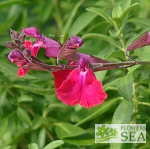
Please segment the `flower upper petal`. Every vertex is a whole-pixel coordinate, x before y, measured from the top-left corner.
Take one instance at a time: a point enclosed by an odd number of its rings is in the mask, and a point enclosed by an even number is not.
[[[41,35],[37,28],[33,27],[29,27],[31,28],[26,28],[21,31],[26,35],[29,36],[36,38],[44,44],[41,44],[41,47],[44,48],[45,48],[46,52],[46,56],[53,58],[56,58],[59,52],[59,43],[54,40],[51,39],[46,37],[42,36],[42,33]]]
[[[103,91],[102,84],[100,81],[96,80],[96,78],[94,74],[90,69],[86,69],[86,71],[82,71],[78,68],[77,68],[73,70],[66,79],[66,80],[62,82],[62,85],[58,88],[56,89],[56,93],[58,96],[59,100],[60,100],[65,103],[65,104],[75,106],[73,105],[79,104],[84,107],[87,108],[95,106],[102,103],[107,97],[107,94]]]

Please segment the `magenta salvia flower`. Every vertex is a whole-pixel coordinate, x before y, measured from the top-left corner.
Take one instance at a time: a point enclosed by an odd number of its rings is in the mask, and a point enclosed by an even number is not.
[[[91,64],[102,63],[106,63],[107,61],[98,58],[91,55],[80,53],[76,50],[84,43],[82,39],[78,36],[73,36],[67,39],[65,43],[62,45],[58,42],[51,39],[43,36],[35,27],[31,27],[22,30],[23,34],[19,34],[19,33],[11,29],[11,37],[13,42],[9,42],[5,43],[6,47],[13,49],[8,57],[11,62],[16,63],[19,68],[18,71],[18,77],[22,77],[30,70],[37,70],[52,71],[55,78],[55,84],[56,92],[58,99],[68,105],[75,106],[73,105],[79,104],[84,107],[87,108],[95,106],[104,102],[108,95],[104,91],[101,82],[97,80],[93,71],[94,70]],[[46,56],[52,58],[56,58],[59,65],[57,66],[48,65],[37,59],[37,55],[40,48],[44,48],[46,52]],[[68,68],[72,68],[69,71],[64,65],[60,64],[59,60],[68,60]],[[25,36],[30,36],[36,38],[36,42],[33,43],[29,40],[25,40]],[[100,68],[96,68],[95,71],[96,71]]]
[[[89,67],[88,64],[84,58],[81,58],[79,62],[78,63],[78,68],[75,69],[71,71],[66,70],[58,72],[53,72],[54,78],[55,76],[55,81],[56,93],[58,97],[58,99],[65,103],[65,104],[73,106],[77,104],[79,104],[84,107],[87,108],[89,108],[97,105],[103,103],[106,98],[107,98],[107,94],[104,91],[101,82],[97,80],[93,72]]]
[[[56,58],[59,52],[59,48],[60,44],[54,40],[51,39],[46,37],[39,33],[38,29],[34,27],[30,27],[30,28],[23,29],[22,31],[26,36],[30,36],[39,39],[37,40],[43,43],[39,46],[46,49],[46,56],[53,58]]]

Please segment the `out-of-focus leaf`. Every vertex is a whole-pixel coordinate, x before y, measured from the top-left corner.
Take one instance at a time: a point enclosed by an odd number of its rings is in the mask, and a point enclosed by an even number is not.
[[[25,102],[29,102],[33,101],[32,97],[27,95],[23,95],[18,98],[18,103]]]
[[[99,8],[91,7],[87,8],[86,9],[86,10],[97,14],[107,21],[112,25],[113,25],[113,22],[111,20],[109,15],[103,10]]]
[[[0,8],[2,8],[13,5],[14,4],[26,4],[24,5],[29,4],[29,1],[28,0],[24,1],[20,0],[4,0],[6,1],[1,1],[0,4]]]
[[[32,143],[28,145],[28,148],[31,149],[38,149],[38,145],[36,143]]]
[[[142,67],[140,65],[136,65],[136,66],[131,67],[129,70],[127,75],[129,75],[133,73],[134,71],[140,67]]]
[[[77,136],[74,136],[64,137],[63,140],[68,143],[71,144],[78,145],[76,144],[83,146],[89,146],[90,144],[90,146],[95,144],[94,136],[95,134],[94,130],[88,130],[84,132]]]
[[[47,20],[50,16],[53,8],[52,2],[50,1],[46,1],[45,3],[44,1],[42,8],[41,8],[39,16],[40,16],[40,20],[43,24],[46,20],[47,22]]]
[[[39,116],[35,116],[32,122],[32,128],[33,130],[38,128],[43,124],[44,120],[45,119]]]
[[[112,38],[102,34],[94,33],[87,33],[89,34],[85,34],[82,38],[84,39],[91,38],[99,38],[106,41],[119,49],[121,49],[121,48],[116,41]]]
[[[113,124],[129,124],[131,119],[133,107],[132,101],[128,101],[124,100],[124,102],[123,100],[117,108],[113,116],[112,123]],[[129,144],[113,143],[109,144],[111,145],[111,149],[125,149],[127,148],[131,149],[132,144],[131,143]]]
[[[65,143],[61,140],[56,140],[52,142],[45,146],[43,149],[54,149],[64,144]]]
[[[144,27],[142,28],[149,27],[150,21],[150,19],[148,18],[132,18],[127,21],[141,26]],[[150,30],[149,28],[148,30]]]
[[[82,0],[78,1],[78,2],[75,6],[71,13],[69,18],[64,26],[62,33],[64,35],[62,39],[61,37],[61,42],[63,43],[66,38],[68,32],[70,27],[77,12],[77,11],[82,4],[83,2],[83,0]]]
[[[130,7],[131,3],[131,0],[124,0],[126,1],[122,1],[120,5],[121,6],[123,11]]]
[[[48,94],[53,93],[54,93],[54,89],[45,89],[33,86],[28,86],[16,84],[14,84],[13,87],[16,88],[17,88],[25,90],[38,94],[42,95],[48,93]]]
[[[117,85],[119,92],[124,99],[129,101],[130,100],[132,99],[133,85],[133,80],[132,75],[126,75],[128,76],[121,77],[119,80],[118,84]]]
[[[75,135],[73,136],[78,136],[79,134],[83,133],[83,129],[77,126],[72,125],[74,124],[64,123],[55,123],[55,130],[57,134],[59,137],[60,139],[61,137],[61,139],[65,137],[71,136]]]
[[[1,149],[11,149],[11,146],[7,146],[3,148]]]
[[[107,70],[103,71],[100,71],[95,73],[97,80],[103,81],[103,80],[107,73]]]
[[[86,13],[82,13],[75,21],[71,28],[70,27],[69,36],[77,35],[82,29],[83,29],[95,18],[96,18],[97,15],[90,12],[84,12]]]
[[[41,128],[40,132],[39,130],[38,139],[38,145],[40,149],[44,147],[46,142],[46,132],[45,128]]]
[[[129,124],[131,119],[133,107],[132,101],[128,101],[124,100],[125,101],[122,101],[115,111],[114,116],[113,114],[112,124]]]
[[[100,105],[98,110],[91,114],[86,117],[77,123],[76,126],[80,125],[88,121],[93,119],[99,115],[100,115],[107,111],[116,101],[121,100],[118,98],[114,98],[116,99],[111,99],[111,101],[106,101],[101,105]]]
[[[31,120],[28,114],[24,109],[19,107],[17,110],[17,114],[20,120],[24,122],[28,125],[31,126],[32,124]]]
[[[150,51],[149,46],[145,46],[147,47],[144,47],[140,49],[135,50],[134,52],[139,58],[143,60],[148,61],[150,60]]]
[[[119,18],[120,17],[122,13],[122,9],[121,6],[117,6],[113,9],[112,14],[112,18],[118,17]]]
[[[8,126],[8,119],[4,119],[0,121],[0,138],[2,138]]]

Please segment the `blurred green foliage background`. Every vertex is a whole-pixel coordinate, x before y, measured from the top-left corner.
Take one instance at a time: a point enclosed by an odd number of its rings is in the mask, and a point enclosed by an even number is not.
[[[55,93],[53,76],[47,72],[31,71],[24,77],[20,79],[17,75],[17,67],[13,64],[9,62],[7,57],[10,50],[3,47],[3,43],[10,40],[9,31],[9,27],[20,32],[22,27],[25,28],[33,26],[38,28],[43,35],[63,43],[69,37],[73,35],[78,35],[82,37],[85,43],[78,51],[86,53],[114,62],[125,61],[129,60],[124,55],[125,48],[135,39],[146,31],[150,30],[150,4],[149,0],[96,0],[89,1],[85,0],[4,0],[0,2],[0,92],[0,149],[50,149],[54,148],[65,149],[105,149],[109,148],[114,149],[150,149],[150,118],[149,113],[150,105],[149,101],[150,97],[150,91],[149,87],[150,83],[150,66],[136,66],[126,69],[120,69],[98,72],[96,74],[97,78],[103,82],[104,88],[108,95],[108,99],[103,104],[93,108],[85,109],[79,106],[71,107],[65,105],[57,99]],[[147,124],[147,144],[95,144],[95,124],[109,124],[111,123],[128,123]],[[150,60],[150,47],[145,47],[130,53],[133,58],[143,60]],[[55,60],[50,59],[44,56],[44,48],[38,53],[38,58],[49,64],[56,64]]]

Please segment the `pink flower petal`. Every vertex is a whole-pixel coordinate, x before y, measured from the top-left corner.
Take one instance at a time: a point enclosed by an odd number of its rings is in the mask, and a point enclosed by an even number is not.
[[[19,68],[18,71],[18,76],[21,77],[25,76],[27,74],[28,70],[24,68]]]
[[[67,77],[72,70],[61,70],[63,71],[56,72],[52,72],[53,76],[54,74],[55,82],[55,87],[56,89],[60,87],[63,81],[66,80]]]
[[[59,52],[59,43],[54,40],[51,39],[43,36],[39,33],[38,29],[34,27],[29,27],[31,28],[26,28],[22,30],[23,33],[28,36],[32,36],[32,37],[36,38],[43,43],[41,46],[43,48],[45,48],[46,52],[46,56],[53,58],[56,58]]]
[[[100,81],[96,80],[96,78],[93,72],[89,69],[85,70],[87,71],[81,71],[78,67],[71,72],[65,81],[63,81],[62,85],[58,88],[56,89],[56,93],[59,99],[60,100],[66,104],[69,105],[73,106],[77,104],[79,104],[84,107],[87,108],[95,106],[102,103],[107,98],[107,94],[103,91],[102,84]]]
[[[21,31],[25,34],[25,35],[34,37],[35,38],[39,38],[41,35],[38,30],[38,29],[34,27],[29,27],[31,28],[26,28]]]

